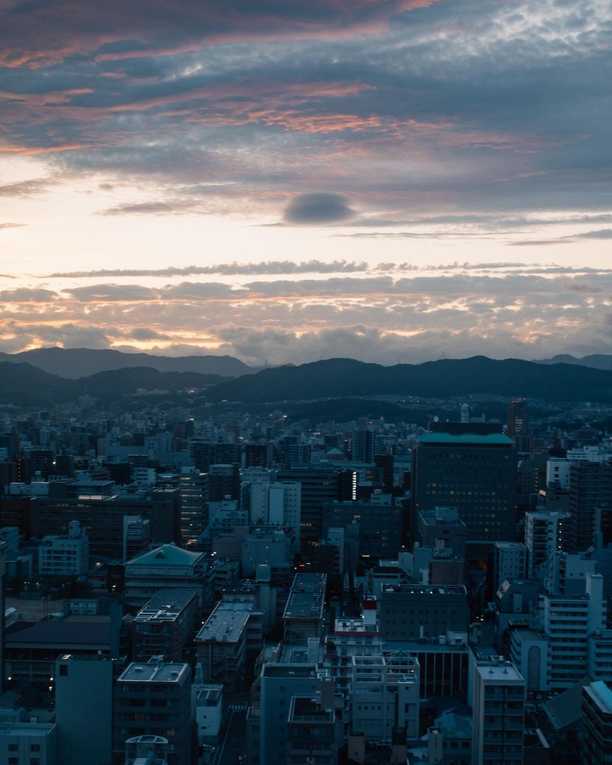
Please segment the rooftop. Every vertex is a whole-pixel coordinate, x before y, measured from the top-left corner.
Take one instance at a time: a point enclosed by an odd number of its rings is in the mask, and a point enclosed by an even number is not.
[[[138,662],[132,662],[128,666],[118,678],[118,682],[179,683],[189,672],[189,665],[184,663],[159,663],[150,661],[146,663]]]
[[[326,575],[318,573],[297,573],[294,578],[283,616],[284,619],[322,619],[325,600]]]
[[[607,714],[612,714],[612,690],[603,680],[598,680],[585,687],[585,691],[594,698],[601,710]]]
[[[197,642],[207,642],[236,643],[240,641],[246,629],[251,612],[244,603],[231,603],[233,607],[225,608],[222,600],[215,608],[199,631],[196,638]]]
[[[442,432],[436,432],[434,433],[425,433],[419,437],[418,444],[433,445],[438,444],[443,445],[447,444],[462,445],[495,446],[513,447],[513,440],[501,433],[478,434],[467,433],[459,434],[454,434]]]
[[[7,723],[0,723],[0,737],[17,736],[40,737],[44,737],[53,732],[56,726],[52,723],[36,722],[11,722]]]
[[[497,683],[525,683],[524,678],[512,663],[506,661],[494,662],[491,661],[477,666],[477,672],[485,682],[491,681]]]
[[[164,621],[175,621],[197,595],[196,590],[180,589],[164,589],[157,592],[145,605],[138,613],[135,618],[135,622]]]
[[[191,552],[178,547],[172,544],[165,544],[155,549],[147,552],[127,562],[126,566],[191,566],[195,565],[204,554],[200,552]]]

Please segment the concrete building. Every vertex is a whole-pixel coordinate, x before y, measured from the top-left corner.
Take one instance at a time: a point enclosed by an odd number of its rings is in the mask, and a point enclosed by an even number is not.
[[[534,578],[540,566],[553,556],[554,552],[562,549],[566,546],[569,530],[569,514],[555,511],[537,510],[525,514],[525,544],[527,548],[528,559],[527,564],[529,578]]]
[[[442,547],[451,549],[456,555],[460,556],[464,555],[465,543],[467,536],[467,529],[465,524],[460,518],[458,509],[454,507],[435,507],[428,510],[422,510],[417,515],[417,538],[422,546],[434,549]]]
[[[446,431],[426,433],[419,437],[413,453],[413,519],[421,511],[443,506],[456,507],[471,539],[488,540],[514,540],[516,536],[514,518],[516,467],[514,444],[511,438],[499,432],[492,432],[484,426],[451,424],[445,424]]]
[[[525,578],[527,567],[527,549],[526,545],[516,542],[496,542],[494,546],[494,584],[496,591],[504,581],[511,581],[521,580]]]
[[[71,655],[65,655],[57,661],[55,671],[55,702],[59,760],[60,765],[107,765],[111,761],[112,747],[113,666],[113,660],[93,656],[88,658]]]
[[[609,765],[612,761],[612,692],[609,686],[602,681],[597,681],[584,686],[582,697],[582,727],[580,739],[581,743],[581,765]]]
[[[330,529],[343,528],[347,533],[350,528],[357,528],[358,548],[358,554],[375,559],[396,557],[401,547],[403,534],[403,521],[404,511],[401,505],[393,502],[385,503],[376,502],[348,501],[339,502],[335,501],[325,505],[323,509],[323,535],[328,536]]]
[[[287,759],[289,740],[289,714],[293,697],[316,697],[320,695],[322,683],[315,663],[290,663],[267,663],[263,665],[260,681],[261,686],[260,705],[260,734],[259,738],[260,750],[259,762],[263,765],[287,765]]]
[[[193,637],[199,613],[199,604],[198,593],[194,590],[180,589],[164,590],[157,592],[137,614],[132,624],[133,648],[132,655],[136,661],[146,661],[154,656],[163,656],[166,661],[182,661],[184,650]]]
[[[244,577],[253,577],[258,565],[267,564],[274,570],[288,571],[291,565],[297,540],[293,540],[284,530],[268,526],[266,527],[254,527],[242,541],[241,546],[241,569]]]
[[[2,722],[0,726],[0,762],[4,765],[63,765],[63,760],[58,759],[57,748],[57,727],[54,723],[31,722]]]
[[[222,729],[223,717],[223,686],[215,684],[203,684],[198,686],[194,685],[192,694],[193,704],[193,714],[196,725],[199,744],[211,744],[217,741]]]
[[[165,737],[168,741],[168,765],[192,765],[191,674],[189,665],[181,663],[168,663],[151,660],[146,663],[130,663],[117,679],[115,686],[113,713],[113,749],[115,758],[124,758],[126,749],[126,742],[135,736],[148,735]]]
[[[141,735],[129,739],[126,743],[126,748],[125,765],[168,765],[168,760],[169,744],[167,739],[161,736],[147,735]]]
[[[523,745],[525,702],[525,680],[512,663],[501,658],[492,661],[476,662],[474,669],[473,726],[472,749],[472,765],[480,765],[506,763],[523,764]]]
[[[511,630],[511,640],[510,655],[513,663],[525,679],[526,687],[529,692],[543,693],[549,691],[549,642],[545,635],[528,628],[519,628]]]
[[[290,703],[288,726],[287,765],[338,765],[338,751],[337,728],[334,710],[324,706],[318,697],[313,698],[308,696],[293,696]]]
[[[79,521],[70,521],[68,536],[47,536],[43,538],[38,551],[38,567],[40,576],[59,577],[78,577],[87,575],[89,566],[89,540],[87,535],[81,528]]]
[[[210,563],[208,556],[204,553],[191,552],[170,544],[165,544],[127,562],[125,566],[125,580],[124,597],[127,604],[137,607],[144,606],[150,598],[162,589],[182,589],[190,591],[196,590],[201,604],[206,600],[207,579]]]
[[[603,595],[603,577],[599,574],[587,576],[586,593],[576,597],[545,595],[540,600],[539,619],[542,630],[549,642],[549,681],[551,690],[563,690],[585,677],[589,669],[589,642],[594,633],[599,633],[605,628],[606,618],[606,605]]]
[[[389,744],[397,737],[404,741],[419,738],[419,667],[417,658],[398,654],[389,654],[385,656],[354,656],[352,660],[351,697],[351,733],[364,736],[370,742]]]
[[[601,530],[598,526],[598,520],[603,512],[612,508],[612,460],[604,462],[581,461],[572,463],[570,470],[569,505],[572,551],[583,551],[596,544]]]
[[[325,594],[327,578],[325,574],[311,573],[297,573],[294,578],[282,618],[283,624],[284,641],[291,643],[299,643],[306,642],[308,638],[320,638],[322,633],[325,605]]]
[[[449,632],[467,632],[469,613],[466,587],[461,585],[435,586],[408,584],[398,585],[383,585],[380,601],[380,609],[379,614],[382,633],[386,641],[398,641],[413,640],[424,637],[436,638]]]
[[[203,678],[206,683],[218,683],[233,688],[244,678],[247,652],[247,632],[251,611],[245,608],[228,608],[220,601],[197,634],[196,640],[198,659],[203,671]]]

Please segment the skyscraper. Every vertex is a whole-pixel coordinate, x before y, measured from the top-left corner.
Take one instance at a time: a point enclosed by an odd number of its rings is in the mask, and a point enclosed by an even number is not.
[[[516,463],[513,440],[493,429],[475,425],[445,424],[443,430],[422,434],[413,453],[413,478],[414,482],[412,532],[414,536],[414,520],[418,512],[443,507],[456,507],[467,528],[468,538],[483,540],[514,540],[516,533],[514,518]]]

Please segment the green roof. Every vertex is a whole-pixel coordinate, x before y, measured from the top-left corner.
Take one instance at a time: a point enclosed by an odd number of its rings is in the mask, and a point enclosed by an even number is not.
[[[178,547],[172,544],[164,544],[164,545],[143,554],[127,562],[127,566],[136,565],[148,565],[191,566],[204,554],[201,552],[191,552]]]
[[[421,435],[417,441],[421,444],[455,444],[460,445],[464,444],[475,445],[487,445],[510,446],[514,445],[512,439],[505,435],[500,433],[484,434],[453,434],[442,432],[434,432]]]

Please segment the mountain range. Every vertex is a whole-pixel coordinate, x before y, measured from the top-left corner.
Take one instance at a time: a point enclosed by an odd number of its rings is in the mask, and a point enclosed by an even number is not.
[[[143,353],[126,353],[111,349],[100,349],[47,347],[34,349],[14,354],[0,353],[0,362],[27,363],[48,373],[70,379],[76,379],[103,372],[131,367],[150,368],[162,372],[191,372],[232,377],[252,372],[251,368],[236,358],[230,356],[196,355],[177,357],[162,356]]]
[[[85,394],[107,401],[147,391],[181,392],[188,390],[201,390],[210,402],[233,401],[254,404],[286,401],[305,402],[320,399],[346,399],[379,395],[392,395],[404,397],[442,398],[486,394],[504,397],[523,396],[553,401],[579,401],[612,402],[612,368],[600,369],[582,364],[583,360],[534,362],[512,359],[496,360],[485,357],[385,366],[340,358],[331,359],[294,366],[284,366],[258,371],[231,357],[199,356],[175,358],[101,350],[48,348],[12,355],[0,353],[0,403],[42,406],[69,401]],[[124,365],[91,373],[91,369],[110,365]],[[158,369],[153,365],[175,367],[179,369]],[[136,366],[135,360],[144,360],[144,365]]]
[[[142,391],[163,391],[174,393],[192,389],[201,390],[228,379],[217,375],[205,375],[193,372],[160,372],[156,369],[137,367],[106,371],[77,379],[69,379],[51,374],[30,364],[0,361],[0,403],[30,406],[46,406],[72,401],[82,395],[88,395],[108,401],[135,394]]]
[[[507,397],[522,396],[560,401],[589,401],[612,402],[612,372],[571,364],[544,364],[512,359],[496,360],[481,356],[457,360],[442,360],[415,365],[405,364],[386,366],[365,363],[349,359],[332,359],[293,367],[289,366],[267,369],[251,376],[229,380],[209,389],[206,396],[213,401],[227,400],[255,403],[278,401],[310,400],[322,398],[367,396],[381,394],[438,398],[484,394],[489,394]]]

